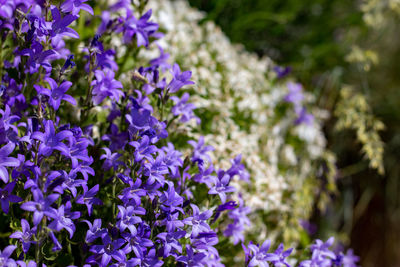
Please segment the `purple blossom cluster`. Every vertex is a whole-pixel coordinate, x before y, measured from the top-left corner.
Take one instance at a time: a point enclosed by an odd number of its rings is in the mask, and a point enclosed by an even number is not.
[[[299,124],[304,123],[310,125],[312,124],[314,120],[314,116],[311,114],[307,112],[307,110],[302,104],[304,97],[302,85],[298,83],[288,82],[287,85],[289,92],[284,98],[285,101],[293,104],[294,105],[294,109],[297,116],[296,121],[295,119],[295,124]]]
[[[249,174],[242,163],[240,155],[231,160],[231,168],[224,170],[215,168],[209,154],[214,148],[205,144],[204,138],[181,143],[170,136],[177,123],[185,123],[193,119],[200,124],[200,120],[195,114],[195,105],[189,102],[189,94],[182,88],[193,85],[190,71],[181,71],[178,64],[167,64],[168,54],[160,49],[160,56],[134,71],[129,82],[121,82],[121,70],[125,62],[120,60],[110,40],[114,38],[121,38],[127,48],[127,55],[136,49],[145,49],[152,42],[162,37],[157,24],[151,21],[151,10],[138,16],[140,8],[132,6],[131,1],[120,0],[101,14],[102,21],[89,40],[80,40],[81,32],[74,29],[71,25],[95,24],[94,9],[84,0],[65,0],[54,6],[51,1],[17,0],[0,0],[0,60],[4,62],[0,69],[1,82],[0,123],[0,204],[6,221],[0,224],[11,231],[9,243],[0,253],[0,266],[162,266],[224,266],[218,247],[221,238],[232,237],[234,245],[245,240],[244,230],[252,224],[247,216],[251,211],[239,195],[239,205],[234,202],[235,187],[230,184],[233,179],[249,181]],[[267,261],[277,266],[288,265],[286,258],[291,252],[280,245],[274,253],[267,253],[270,245],[269,240],[260,247],[251,243],[245,250],[247,266],[266,266]],[[336,264],[339,260],[324,252],[325,247],[318,245],[312,250],[318,262],[326,258]],[[350,262],[356,258],[344,255],[339,263]],[[2,53],[11,43],[14,53]],[[162,76],[168,71],[173,75],[169,80]],[[189,147],[192,151],[187,156],[182,152]],[[101,104],[101,113],[96,111]]]
[[[299,266],[303,267],[322,266],[320,267],[329,266],[337,266],[354,267],[358,266],[355,263],[359,261],[359,257],[354,255],[352,249],[349,249],[345,255],[343,252],[334,253],[330,248],[334,242],[334,238],[332,237],[325,242],[318,239],[310,247],[311,252],[312,254],[311,259],[302,261]]]

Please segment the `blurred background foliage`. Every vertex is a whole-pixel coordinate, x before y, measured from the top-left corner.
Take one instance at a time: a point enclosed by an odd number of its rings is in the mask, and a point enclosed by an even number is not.
[[[330,111],[332,117],[326,122],[325,131],[330,149],[337,154],[338,184],[341,194],[332,197],[331,205],[323,212],[315,208],[312,221],[318,225],[319,230],[316,236],[326,238],[332,228],[350,237],[349,244],[362,259],[361,266],[400,266],[400,193],[400,121],[400,0],[368,0],[364,1],[334,0],[267,0],[189,0],[190,4],[208,13],[205,20],[214,20],[234,43],[243,44],[248,51],[255,51],[258,55],[271,57],[278,65],[292,67],[292,75],[317,97],[319,106]]]

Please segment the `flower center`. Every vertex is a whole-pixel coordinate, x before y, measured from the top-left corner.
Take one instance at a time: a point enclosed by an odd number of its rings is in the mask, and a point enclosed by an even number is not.
[[[7,199],[9,194],[8,195],[8,191],[6,190],[5,190],[1,192],[0,195],[0,199]]]

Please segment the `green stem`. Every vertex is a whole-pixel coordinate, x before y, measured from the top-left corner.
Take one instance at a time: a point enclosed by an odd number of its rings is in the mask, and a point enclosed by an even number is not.
[[[113,198],[112,213],[113,217],[115,215],[116,205],[115,197],[116,187],[116,180],[114,177],[112,184],[113,182],[112,187],[112,194]]]
[[[84,122],[87,119],[89,111],[93,107],[92,104],[91,100],[92,94],[92,90],[93,88],[91,84],[93,79],[94,73],[93,74],[94,64],[93,54],[94,53],[90,52],[89,59],[89,65],[88,84],[89,88],[87,91],[86,97],[84,103],[84,107],[82,117]]]

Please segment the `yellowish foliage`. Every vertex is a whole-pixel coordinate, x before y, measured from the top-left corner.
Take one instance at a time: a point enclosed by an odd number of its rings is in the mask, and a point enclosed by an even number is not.
[[[341,98],[336,108],[335,113],[338,119],[336,126],[336,130],[352,129],[356,131],[357,139],[362,145],[362,150],[368,160],[370,161],[369,166],[372,168],[377,170],[379,174],[384,174],[383,158],[384,148],[384,144],[379,135],[379,131],[382,131],[385,127],[381,121],[374,117],[365,97],[365,96],[360,93],[354,91],[351,87],[348,86],[341,89]]]

